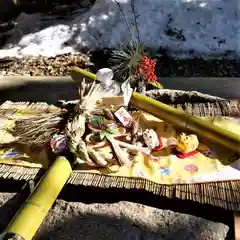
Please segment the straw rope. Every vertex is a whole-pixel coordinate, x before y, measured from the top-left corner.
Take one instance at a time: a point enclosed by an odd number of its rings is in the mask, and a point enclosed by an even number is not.
[[[200,93],[195,91],[183,91],[164,89],[147,91],[146,95],[152,98],[169,105],[175,108],[182,109],[186,112],[191,115],[206,117],[211,116],[219,116],[240,117],[240,112],[239,105],[236,101],[232,101],[228,100],[222,98]]]
[[[143,189],[158,195],[165,196],[169,198],[178,198],[184,200],[193,200],[205,204],[209,204],[226,209],[236,211],[240,211],[240,181],[229,181],[209,183],[189,184],[165,185],[160,185],[144,179],[117,177],[101,175],[89,173],[82,173],[74,171],[68,181],[68,184],[75,185],[91,186],[105,188]],[[228,101],[224,101],[217,99],[214,103],[213,99],[208,101],[206,100],[201,102],[195,103],[188,102],[180,103],[175,100],[170,105],[184,110],[193,115],[206,116],[214,116],[219,115],[236,117],[239,113],[239,108],[237,103]],[[43,103],[18,102],[18,103],[7,101],[0,106],[0,117],[11,115],[17,111],[24,110],[24,111],[28,110],[35,113],[44,113],[49,112],[53,113],[60,112],[60,108]],[[0,164],[0,179],[24,180],[25,181],[34,180],[40,170],[39,168],[32,168],[20,166],[13,166],[4,164]]]
[[[159,101],[161,101],[165,103],[176,103],[195,102],[193,103],[200,102],[217,102],[226,101],[226,99],[201,93],[196,91],[184,91],[168,89],[154,89],[156,90],[151,90],[146,92],[146,95]]]
[[[229,102],[228,101],[226,102],[216,102],[212,103],[206,102],[208,103],[198,103],[192,104],[194,103],[174,104],[168,104],[171,106],[175,108],[182,109],[186,112],[191,115],[203,117],[216,116],[221,116],[236,117],[240,117],[240,110],[238,104]]]

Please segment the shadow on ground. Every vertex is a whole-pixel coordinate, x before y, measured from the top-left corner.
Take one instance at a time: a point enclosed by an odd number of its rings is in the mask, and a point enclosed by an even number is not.
[[[69,184],[62,191],[59,196],[59,198],[70,202],[82,202],[86,204],[99,203],[116,203],[120,201],[127,201],[135,203],[143,204],[149,206],[159,209],[170,210],[179,213],[188,214],[209,220],[210,221],[222,223],[230,227],[230,231],[228,233],[228,240],[233,239],[233,224],[233,212],[208,204],[202,204],[198,202],[187,200],[183,200],[176,198],[171,199],[163,196],[153,194],[153,193],[143,190],[133,189],[109,188],[91,187],[77,186]]]
[[[70,240],[79,239],[103,239],[130,240],[134,239],[138,240],[165,239],[206,239],[219,240],[224,239],[228,230],[228,226],[231,228],[232,215],[229,211],[226,215],[223,210],[210,206],[197,204],[189,201],[170,200],[162,197],[156,196],[154,201],[149,194],[145,195],[146,199],[140,193],[134,192],[123,194],[120,190],[116,195],[114,191],[107,197],[105,189],[97,190],[93,188],[88,188],[88,193],[80,188],[76,191],[66,186],[60,197],[64,197],[64,200],[57,200],[39,230],[36,236],[35,240],[60,239]],[[26,199],[26,194],[4,193],[0,193],[0,232],[4,230],[21,205]],[[233,239],[233,232],[230,228],[227,239]],[[73,190],[75,191],[75,202],[69,202],[73,196]],[[67,194],[66,189],[70,190],[72,194]],[[197,209],[202,214],[196,214]],[[206,215],[206,211],[209,216],[211,215],[210,219]],[[155,208],[147,207],[154,205]],[[192,215],[181,214],[186,213]],[[77,199],[76,195],[80,196]]]
[[[77,88],[74,82],[67,76],[63,77],[54,78],[54,80],[50,77],[41,77],[37,80],[32,81],[26,76],[26,80],[22,76],[20,80],[18,76],[14,77],[0,77],[0,101],[3,102],[8,100],[13,101],[30,101],[34,102],[38,101],[47,102],[51,104],[55,104],[59,100],[70,100],[77,99],[78,95]],[[219,97],[230,99],[240,99],[240,78],[194,78],[168,77],[170,78],[161,78],[161,82],[166,89],[175,89],[187,91],[197,91]]]
[[[25,194],[7,193],[0,193],[0,234],[6,228],[8,224],[14,216],[18,210],[21,205],[22,204],[23,204],[26,199],[26,195]]]
[[[90,10],[96,0],[72,0],[71,2],[64,0],[44,0],[46,1],[38,0],[34,1],[24,0],[16,0],[16,4],[14,4],[14,0],[9,0],[7,1],[0,1],[0,47],[4,47],[10,36],[14,34],[10,44],[18,44],[22,37],[28,34],[33,34],[42,30],[56,25],[63,24],[67,21],[72,21],[74,17],[74,13],[78,10],[79,14]],[[19,24],[25,18],[23,26]],[[41,24],[36,23],[41,19]]]
[[[73,82],[58,82],[42,81],[31,83],[20,83],[13,86],[4,87],[0,88],[0,101],[1,103],[8,100],[13,101],[21,101],[42,102],[47,102],[50,104],[56,104],[58,100],[72,100],[78,98],[78,94],[76,86]]]
[[[63,40],[59,47],[62,48],[69,46],[73,47],[76,51],[82,51],[87,46],[96,49],[96,42],[99,42],[97,48],[102,49],[109,46],[114,47],[122,42],[125,43],[126,39],[126,32],[129,29],[120,26],[124,20],[121,12],[114,1],[104,0],[99,1],[89,0],[74,1],[58,0],[33,1],[23,0],[17,0],[19,9],[15,15],[20,12],[24,12],[28,13],[15,20],[16,24],[13,25],[14,29],[10,32],[2,30],[5,39],[1,40],[2,46],[19,44],[21,49],[29,45],[25,43],[20,43],[23,37],[28,35],[32,35],[53,26],[63,25],[69,28],[67,38]],[[161,27],[157,30],[161,38],[166,39],[161,45],[168,43],[165,48],[174,46],[175,49],[179,49],[179,44],[185,43],[190,40],[188,32],[192,32],[193,27],[198,32],[205,31],[205,27],[213,18],[213,11],[217,9],[221,14],[215,14],[214,17],[221,23],[226,7],[217,1],[207,1],[204,5],[197,1],[175,1],[178,7],[172,12],[167,9],[166,10],[160,9],[159,13],[161,17],[156,19],[157,23]],[[214,36],[219,34],[214,31],[214,29],[209,43],[205,43],[212,55],[220,52],[227,55],[235,52],[235,48],[224,48],[227,43],[223,36]],[[153,34],[144,32],[144,27],[149,24],[150,22],[145,20],[145,14],[139,14],[138,19],[138,25],[140,37],[143,40],[146,34]],[[121,8],[129,18],[134,17],[130,12],[132,8],[132,1],[121,1]],[[13,8],[12,1],[0,1],[0,14],[6,12],[7,4],[9,9]],[[237,18],[237,12],[238,2],[233,0],[228,3],[234,9],[230,9],[233,19]],[[183,20],[182,10],[186,8],[184,18],[187,19],[189,24],[185,24],[184,29],[179,29],[175,25]],[[40,35],[33,38],[30,42],[40,45],[47,40]],[[194,45],[190,44],[191,48],[186,47],[191,55],[196,51]],[[162,55],[168,54],[168,49],[161,48],[158,52]],[[155,46],[154,37],[153,36],[147,45]],[[239,42],[232,38],[232,45],[237,47]],[[161,6],[168,6],[169,1],[163,0]],[[107,33],[110,37],[115,36],[116,41],[111,38],[105,38]],[[7,16],[3,19],[8,20],[12,18]],[[132,19],[128,20],[130,25],[132,24]],[[39,13],[36,17],[33,13]],[[59,33],[59,39],[63,35]],[[110,23],[114,24],[111,26],[107,25]],[[85,11],[87,14],[80,14]],[[204,41],[206,39],[200,38]]]
[[[50,239],[63,239],[67,240],[82,239],[102,239],[130,240],[137,239],[135,240],[172,239],[189,239],[190,235],[192,239],[206,239],[211,236],[214,239],[221,239],[221,234],[224,235],[219,228],[218,233],[216,233],[216,229],[208,229],[208,227],[205,220],[201,219],[195,219],[195,222],[191,217],[192,223],[189,222],[190,219],[183,218],[176,216],[177,214],[166,212],[161,215],[161,211],[158,217],[157,215],[156,223],[151,227],[151,223],[144,223],[144,219],[139,219],[141,216],[134,221],[129,218],[117,214],[114,216],[109,215],[93,214],[89,212],[85,213],[81,212],[83,215],[77,213],[77,209],[72,208],[72,215],[78,215],[72,217],[66,222],[58,225],[38,235],[37,239],[45,240]],[[159,222],[160,218],[163,222]]]

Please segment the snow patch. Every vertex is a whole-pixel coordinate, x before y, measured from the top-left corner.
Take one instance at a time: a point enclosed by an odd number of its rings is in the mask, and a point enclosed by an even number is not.
[[[230,52],[240,57],[240,49],[239,38],[240,28],[238,0],[150,0],[136,0],[135,5],[136,13],[139,14],[138,22],[141,40],[148,46],[157,49],[161,47],[168,49],[170,53],[174,53],[177,56],[186,56],[190,54],[200,56],[213,56]],[[59,20],[47,19],[43,14],[37,14],[29,15],[24,13],[19,16],[16,27],[10,32],[10,36],[6,45],[0,51],[0,58],[8,56],[15,56],[19,57],[27,55],[41,55],[49,57],[71,52],[76,53],[86,48],[92,50],[117,47],[121,43],[126,43],[132,39],[131,34],[126,26],[124,18],[114,0],[97,0],[92,8],[87,12],[83,12],[81,8],[72,15],[72,20]],[[130,0],[118,0],[130,24],[134,22]]]

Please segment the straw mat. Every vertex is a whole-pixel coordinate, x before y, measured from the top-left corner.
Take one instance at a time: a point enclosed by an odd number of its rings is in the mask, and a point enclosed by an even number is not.
[[[129,178],[121,176],[115,176],[103,175],[85,172],[74,171],[68,181],[68,184],[90,186],[108,188],[143,189],[158,195],[162,195],[171,198],[179,198],[183,200],[193,200],[205,204],[210,204],[229,210],[240,211],[240,181],[223,181],[202,183],[186,184],[159,184],[149,180],[140,178]],[[182,108],[190,114],[201,116],[214,116],[218,115],[230,117],[236,116],[236,113],[239,113],[239,108],[237,103],[232,103],[228,101],[224,102],[219,103],[214,102],[194,103],[172,104],[171,105],[178,108]],[[38,173],[42,165],[29,163],[28,160],[24,161],[14,160],[10,166],[8,163],[9,157],[7,161],[0,164],[0,179],[29,180],[34,180]],[[11,115],[21,115],[22,112],[29,112],[29,114],[34,114],[42,112],[49,112],[60,111],[60,109],[54,106],[49,105],[46,103],[37,103],[21,102],[15,103],[8,101],[0,106],[0,118]],[[186,104],[190,107],[186,108]]]

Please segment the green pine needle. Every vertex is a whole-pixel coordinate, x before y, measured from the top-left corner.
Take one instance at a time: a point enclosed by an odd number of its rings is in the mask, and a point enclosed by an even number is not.
[[[142,57],[146,55],[146,48],[144,45],[133,42],[131,42],[129,46],[122,45],[119,50],[114,50],[111,55],[109,59],[109,63],[113,70],[115,75],[115,79],[121,82],[123,82],[127,80],[130,76],[133,71],[138,65]]]

